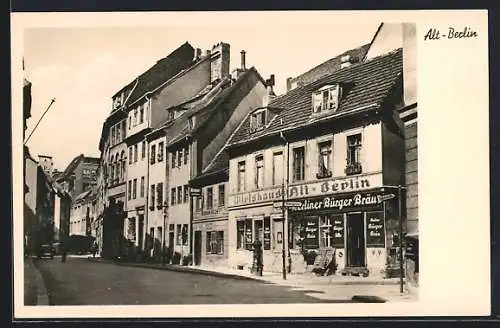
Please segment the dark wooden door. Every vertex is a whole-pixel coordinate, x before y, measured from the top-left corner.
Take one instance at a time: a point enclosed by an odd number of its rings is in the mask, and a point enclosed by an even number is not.
[[[194,242],[195,242],[194,247],[194,261],[195,265],[200,265],[201,263],[202,243],[202,235],[201,231],[195,231]]]
[[[362,213],[353,213],[347,215],[347,266],[352,267],[365,267],[365,249],[364,222],[364,218]]]

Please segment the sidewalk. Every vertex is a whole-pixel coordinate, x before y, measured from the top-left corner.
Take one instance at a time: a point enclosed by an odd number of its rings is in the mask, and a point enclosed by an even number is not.
[[[43,278],[41,274],[33,262],[33,259],[28,257],[29,258],[24,258],[24,305],[27,306],[45,305],[49,305],[48,297],[45,285]]]
[[[263,272],[263,276],[257,276],[253,274],[248,270],[238,270],[225,267],[193,266],[186,266],[167,264],[163,266],[161,263],[145,263],[121,262],[88,257],[90,261],[95,261],[113,263],[120,265],[140,267],[208,275],[236,279],[240,279],[258,281],[287,287],[293,290],[298,290],[305,291],[307,295],[320,299],[329,300],[327,299],[350,298],[364,302],[391,302],[416,301],[418,297],[415,293],[400,293],[399,279],[388,279],[373,277],[335,276],[317,276],[311,273],[288,273],[284,281],[282,273],[274,272]]]

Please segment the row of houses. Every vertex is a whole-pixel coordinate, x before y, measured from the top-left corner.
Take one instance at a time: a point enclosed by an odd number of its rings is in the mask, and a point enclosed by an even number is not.
[[[414,24],[381,24],[370,43],[345,52],[299,76],[287,79],[287,92],[277,97],[273,89],[275,76],[264,79],[255,67],[246,67],[246,52],[242,49],[240,64],[231,72],[229,43],[220,42],[204,53],[187,42],[112,95],[112,108],[102,127],[94,189],[73,200],[92,205],[77,215],[97,239],[101,256],[108,258],[137,258],[207,266],[221,266],[244,269],[252,266],[254,241],[262,242],[264,270],[282,271],[284,262],[289,272],[303,272],[311,269],[311,254],[332,253],[341,274],[388,275],[399,268],[401,231],[407,235],[418,235],[416,115],[416,53]],[[412,273],[419,273],[414,258]]]

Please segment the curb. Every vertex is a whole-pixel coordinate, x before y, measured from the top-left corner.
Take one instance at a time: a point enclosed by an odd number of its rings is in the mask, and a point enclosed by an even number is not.
[[[200,269],[169,264],[164,265],[166,266],[157,265],[150,265],[139,263],[127,263],[115,261],[100,260],[90,259],[87,260],[91,261],[109,264],[113,264],[122,266],[135,267],[150,269],[162,270],[167,271],[182,272],[205,275],[213,276],[215,277],[230,278],[238,280],[257,281],[264,281],[261,279],[233,274]]]
[[[356,302],[365,303],[383,303],[387,302],[387,300],[383,298],[377,296],[369,295],[354,295],[351,300]]]
[[[30,266],[32,266],[36,278],[37,288],[37,306],[43,306],[50,305],[49,300],[48,294],[46,288],[41,272],[39,270],[36,266],[33,260],[30,257],[29,262],[30,260]]]

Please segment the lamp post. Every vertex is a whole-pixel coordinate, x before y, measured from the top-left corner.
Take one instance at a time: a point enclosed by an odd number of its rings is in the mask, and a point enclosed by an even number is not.
[[[163,227],[162,246],[162,265],[163,267],[166,263],[166,253],[165,249],[166,233],[166,223],[167,211],[168,201],[166,200],[164,201],[163,210]]]
[[[280,138],[285,142],[287,150],[286,153],[286,159],[285,174],[283,175],[282,192],[282,205],[283,221],[282,228],[283,232],[282,243],[282,271],[283,279],[286,280],[286,276],[287,268],[286,264],[287,260],[287,254],[288,252],[289,272],[291,271],[291,261],[289,249],[288,220],[288,209],[286,205],[286,201],[288,198],[289,171],[289,144],[288,140],[284,136],[282,132],[280,134]]]

